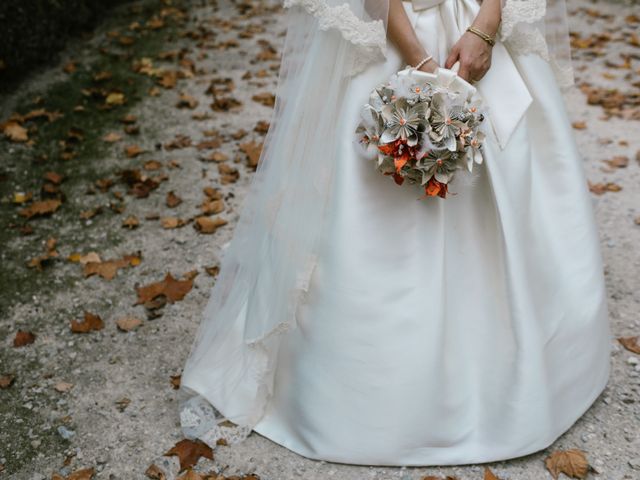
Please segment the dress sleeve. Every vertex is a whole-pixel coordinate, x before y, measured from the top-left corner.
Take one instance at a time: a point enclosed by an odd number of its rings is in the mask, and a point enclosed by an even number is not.
[[[318,20],[318,29],[325,31],[334,30],[340,33],[343,39],[349,42],[353,47],[353,58],[351,70],[351,76],[363,70],[372,62],[384,60],[386,56],[387,41],[386,36],[386,29],[388,10],[388,0],[357,0],[334,5],[331,0],[284,0],[283,4],[284,8],[299,7]]]
[[[538,54],[551,64],[559,84],[563,87],[572,85],[574,81],[571,60],[569,36],[565,0],[502,0],[502,22],[498,33],[501,41],[515,54]]]

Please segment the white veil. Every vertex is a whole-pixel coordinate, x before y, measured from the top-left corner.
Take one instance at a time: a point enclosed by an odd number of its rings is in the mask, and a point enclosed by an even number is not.
[[[231,444],[244,439],[262,416],[273,386],[275,360],[282,333],[296,326],[296,305],[306,290],[314,263],[319,236],[323,230],[336,157],[337,121],[350,77],[374,62],[385,60],[388,0],[284,0],[287,30],[283,48],[274,108],[258,166],[243,204],[233,237],[220,261],[220,270],[182,374],[179,396],[181,425],[187,438],[199,438],[213,447],[221,437]]]
[[[262,417],[273,388],[277,354],[282,333],[296,326],[296,308],[307,288],[314,264],[320,236],[324,229],[336,161],[337,120],[350,77],[373,63],[386,60],[386,34],[389,0],[285,0],[287,29],[283,48],[274,108],[258,165],[247,194],[232,238],[220,261],[220,271],[209,298],[182,374],[179,396],[181,425],[186,438],[199,438],[213,448],[221,438],[230,444],[243,440]],[[539,4],[538,0],[505,0],[505,10],[519,6],[502,26],[503,37],[517,47],[524,35],[539,35],[542,31],[546,9],[527,17],[529,4]]]

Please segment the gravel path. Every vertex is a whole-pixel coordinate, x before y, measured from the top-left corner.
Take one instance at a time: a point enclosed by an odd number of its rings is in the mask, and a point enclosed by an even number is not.
[[[147,0],[117,9],[91,37],[77,41],[66,50],[59,64],[35,73],[18,92],[0,99],[2,129],[14,138],[0,140],[1,241],[0,328],[0,479],[85,478],[77,470],[92,467],[96,479],[147,478],[145,471],[154,464],[171,480],[179,474],[177,457],[162,456],[181,439],[172,377],[179,375],[215,276],[221,246],[229,241],[270,116],[284,27],[278,4],[226,0],[167,2]],[[639,303],[640,231],[640,53],[638,8],[625,3],[569,0],[572,30],[579,33],[574,40],[578,85],[565,94],[592,189],[605,260],[612,326],[617,338],[640,335]],[[551,478],[543,462],[552,451],[576,448],[585,451],[592,469],[588,477],[613,480],[640,479],[640,357],[614,342],[612,377],[606,390],[582,418],[549,449],[521,458],[486,465],[502,479],[527,480]],[[425,475],[455,476],[460,480],[482,479],[485,465],[438,468],[374,468],[327,463],[303,458],[255,433],[240,445],[216,447],[213,460],[201,459],[196,469],[230,476],[254,473],[263,479],[422,479]],[[165,280],[168,273],[178,281],[161,283],[165,295],[150,300],[143,286]],[[9,130],[6,123],[12,112],[20,113]]]

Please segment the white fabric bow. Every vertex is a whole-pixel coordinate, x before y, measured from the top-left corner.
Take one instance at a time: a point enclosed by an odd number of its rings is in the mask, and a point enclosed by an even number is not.
[[[532,97],[514,62],[505,46],[498,39],[492,49],[492,60],[490,68],[483,78],[473,84],[480,94],[487,109],[489,120],[498,143],[501,149],[505,147],[520,120],[532,102]],[[411,0],[413,10],[418,11],[438,6],[447,0]],[[464,18],[457,19],[461,30],[460,35],[464,34],[464,29],[474,20],[470,14],[478,13],[476,8],[474,13],[467,9],[461,9]],[[414,28],[419,15],[413,15],[412,22]],[[453,71],[458,70],[454,64]]]

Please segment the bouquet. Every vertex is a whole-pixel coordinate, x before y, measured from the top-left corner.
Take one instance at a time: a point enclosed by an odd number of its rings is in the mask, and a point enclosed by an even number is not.
[[[484,119],[481,100],[475,88],[451,70],[440,68],[432,74],[409,67],[392,75],[388,81],[376,87],[370,94],[369,103],[364,105],[359,123],[355,131],[356,141],[364,150],[367,157],[373,160],[378,171],[393,178],[399,186],[405,181],[423,186],[426,197],[435,196],[446,198],[449,184],[459,170],[465,169],[472,173],[474,163],[481,164],[483,160],[482,149],[484,134],[479,128]]]

